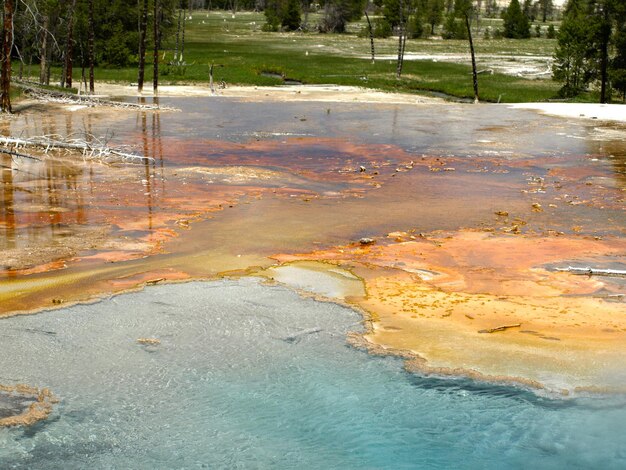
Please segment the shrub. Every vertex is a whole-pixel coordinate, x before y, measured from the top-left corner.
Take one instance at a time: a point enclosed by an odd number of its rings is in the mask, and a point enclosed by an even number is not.
[[[408,26],[408,37],[412,39],[423,37],[425,30],[422,16],[418,14],[419,15],[414,15],[410,18]]]
[[[467,31],[465,25],[461,19],[456,17],[452,14],[448,15],[448,16],[444,25],[444,30],[442,34],[442,39],[467,39]]]
[[[374,36],[377,38],[389,38],[392,34],[392,27],[389,22],[382,18],[377,18],[374,23]]]

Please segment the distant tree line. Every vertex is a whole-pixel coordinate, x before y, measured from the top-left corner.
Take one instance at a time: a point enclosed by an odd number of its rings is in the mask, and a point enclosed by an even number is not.
[[[50,84],[52,65],[62,69],[58,85],[71,88],[78,68],[82,81],[93,91],[93,67],[138,67],[138,89],[143,87],[146,63],[153,62],[153,89],[158,87],[159,48],[167,36],[176,34],[175,62],[183,63],[185,12],[189,9],[227,9],[235,12],[240,9],[264,11],[267,21],[265,29],[274,31],[281,30],[313,29],[307,22],[310,11],[320,12],[321,17],[314,29],[322,33],[344,33],[348,23],[359,19],[369,11],[373,18],[368,17],[364,32],[372,41],[372,61],[374,57],[374,37],[398,36],[398,78],[401,74],[406,39],[432,35],[438,27],[443,38],[468,39],[473,52],[472,25],[478,25],[480,16],[502,17],[504,26],[499,35],[508,38],[523,39],[531,36],[531,22],[553,20],[555,12],[552,0],[511,0],[507,8],[499,10],[495,0],[321,0],[315,4],[306,0],[3,0],[0,58],[2,68],[0,76],[0,109],[10,110],[9,89],[12,73],[21,79],[25,73],[30,77],[36,69],[40,84]],[[614,90],[626,97],[626,0],[569,0],[564,9],[553,68],[554,78],[564,83],[561,92],[564,97],[574,96],[597,84],[603,102],[609,101]],[[547,37],[558,35],[552,23],[547,29]],[[485,38],[491,29],[485,28]],[[474,98],[478,98],[477,83]],[[535,31],[542,32],[538,24]]]
[[[50,65],[63,65],[69,55],[78,67],[88,66],[89,43],[90,37],[93,42],[93,58],[95,65],[107,67],[123,67],[138,63],[139,20],[144,0],[135,1],[121,0],[13,0],[15,4],[14,37],[13,55],[19,59],[20,68],[40,64],[42,68],[41,82],[48,84],[50,79]],[[147,24],[149,34],[154,26],[154,11],[157,11],[161,35],[170,34],[174,27],[174,15],[181,2],[177,0],[148,0],[147,4],[150,20]]]
[[[145,40],[151,37],[150,43],[153,50],[158,48],[163,38],[175,30],[175,11],[186,6],[186,0],[3,0],[2,69],[2,81],[0,88],[2,96],[3,110],[10,110],[8,81],[13,73],[21,80],[25,72],[30,76],[37,69],[40,84],[51,85],[51,66],[58,66],[62,68],[58,85],[71,88],[76,68],[82,70],[82,80],[90,82],[90,87],[93,92],[93,70],[95,66],[110,67],[124,67],[139,64],[147,52],[147,46],[141,50],[140,37],[144,37],[144,46],[148,44]]]
[[[306,16],[312,10],[322,13],[322,20],[315,28],[322,32],[343,32],[348,22],[360,19],[366,11],[373,15],[372,32],[375,37],[388,37],[397,33],[401,27],[406,26],[408,38],[412,38],[433,35],[438,26],[443,25],[442,36],[446,39],[467,39],[467,32],[461,12],[468,2],[459,2],[455,0],[322,0],[316,3],[310,3],[306,0],[259,0],[255,7],[264,10],[267,22],[265,29],[269,31],[307,29],[311,29]],[[530,24],[535,21],[545,22],[555,17],[555,8],[552,0],[524,0],[522,5],[518,0],[512,0],[508,8],[500,9],[495,0],[469,0],[475,19],[480,15],[492,18],[500,16],[505,20],[505,27],[500,36],[512,38],[530,38]]]
[[[316,28],[321,32],[345,32],[347,22],[359,19],[369,10],[373,15],[373,22],[367,15],[367,25],[361,33],[371,38],[373,59],[373,38],[397,35],[399,39],[398,78],[400,74],[405,39],[433,35],[439,25],[443,39],[468,39],[473,56],[472,24],[477,24],[481,16],[503,18],[502,29],[492,33],[489,27],[485,29],[484,38],[501,37],[515,39],[526,39],[532,36],[531,26],[533,22],[555,20],[557,11],[552,0],[511,0],[507,7],[499,10],[495,0],[370,0],[324,0],[316,5],[323,18]],[[626,97],[626,0],[570,0],[566,3],[559,32],[552,23],[545,28],[545,37],[559,39],[554,59],[553,78],[564,83],[560,94],[565,97],[572,97],[584,91],[592,84],[597,84],[600,91],[600,101],[610,101],[612,89]],[[267,21],[266,30],[274,31],[283,30],[291,31],[308,26],[302,19],[302,12],[307,13],[312,6],[305,0],[264,0],[263,6]],[[542,36],[542,27],[537,23],[534,32],[536,36]],[[475,99],[479,95],[475,83]]]

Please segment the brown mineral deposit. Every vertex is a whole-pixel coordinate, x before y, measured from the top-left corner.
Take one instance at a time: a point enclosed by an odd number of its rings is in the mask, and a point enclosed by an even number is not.
[[[0,393],[11,395],[18,395],[22,396],[26,399],[33,401],[23,412],[17,415],[5,417],[0,419],[0,427],[23,426],[28,426],[47,418],[51,412],[53,404],[57,403],[58,401],[48,388],[41,389],[22,384],[11,386],[0,385]]]

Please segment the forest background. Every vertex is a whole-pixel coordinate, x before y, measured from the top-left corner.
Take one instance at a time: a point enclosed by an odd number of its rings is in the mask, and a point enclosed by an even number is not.
[[[512,0],[508,3],[484,0],[327,0],[315,4],[300,0],[4,0],[2,45],[1,106],[6,111],[10,110],[11,85],[29,82],[95,93],[95,79],[130,83],[142,90],[147,77],[152,79],[152,86],[156,91],[160,80],[171,84],[215,81],[219,86],[242,85],[273,85],[285,83],[354,85],[391,91],[430,93],[457,99],[479,99],[478,82],[481,100],[511,102],[557,100],[616,102],[626,99],[626,3],[622,0],[568,0],[562,7],[549,0]],[[478,69],[473,56],[515,61],[527,56],[547,57],[548,73],[535,77],[501,73],[493,68]],[[471,55],[473,68],[466,61],[404,60],[408,55]]]

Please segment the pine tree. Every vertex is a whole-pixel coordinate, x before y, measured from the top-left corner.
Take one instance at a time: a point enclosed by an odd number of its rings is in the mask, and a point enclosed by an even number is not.
[[[425,16],[428,23],[431,27],[430,35],[435,35],[435,27],[442,22],[444,9],[444,0],[428,0],[425,7],[426,8],[426,12]]]
[[[282,16],[281,23],[284,28],[289,31],[293,31],[297,30],[300,26],[301,22],[301,17],[300,0],[287,0]]]
[[[589,0],[570,0],[566,6],[562,23],[557,36],[557,48],[554,55],[553,78],[564,83],[559,94],[565,97],[574,96],[584,90],[595,74],[595,61],[589,59],[592,54],[591,47],[595,33],[594,28],[589,16]]]
[[[520,6],[519,0],[512,0],[504,14],[504,37],[516,39],[523,39],[530,38],[530,23],[528,17],[523,12]]]

